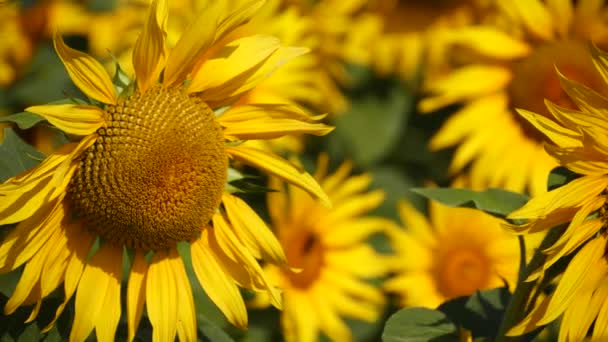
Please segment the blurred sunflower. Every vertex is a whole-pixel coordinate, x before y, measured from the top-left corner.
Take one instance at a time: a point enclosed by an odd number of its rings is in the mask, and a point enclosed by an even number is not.
[[[563,1],[518,0],[494,2],[496,7],[487,11],[484,17],[478,19],[478,24],[443,32],[443,38],[461,52],[466,51],[469,57],[460,61],[450,73],[425,85],[428,96],[419,103],[422,112],[429,112],[453,104],[464,104],[448,120],[430,142],[431,149],[440,149],[458,144],[451,166],[451,172],[460,172],[471,161],[470,173],[474,188],[500,187],[519,192],[527,190],[534,195],[546,191],[546,178],[549,171],[558,164],[543,149],[543,138],[527,123],[514,113],[514,108],[523,108],[548,115],[541,99],[547,98],[562,105],[571,107],[571,103],[559,86],[559,82],[554,72],[555,65],[568,77],[594,85],[604,94],[608,90],[596,73],[586,51],[586,42],[590,39],[602,44],[608,43],[608,26],[604,19],[605,8],[602,2],[593,0]]]
[[[380,318],[385,299],[381,290],[370,283],[369,279],[385,276],[389,260],[375,251],[366,241],[371,235],[382,232],[392,223],[385,219],[365,215],[383,202],[384,194],[381,190],[366,192],[372,178],[367,174],[350,176],[352,165],[345,161],[334,174],[326,175],[328,159],[323,155],[319,160],[315,177],[332,201],[332,209],[319,205],[298,188],[284,189],[284,184],[275,178],[271,180],[270,187],[286,191],[270,193],[267,198],[273,227],[285,251],[289,265],[300,270],[295,270],[268,265],[265,269],[271,281],[283,290],[284,305],[281,320],[284,338],[288,341],[316,341],[321,333],[336,341],[347,341],[352,339],[351,331],[341,316],[372,322]],[[253,305],[264,306],[264,295],[256,297]]]
[[[523,321],[509,331],[509,335],[519,335],[545,325],[561,317],[559,341],[583,341],[592,328],[591,340],[605,340],[608,335],[608,261],[606,252],[608,248],[608,236],[605,228],[607,215],[608,163],[608,122],[606,118],[608,98],[560,73],[559,77],[563,88],[578,109],[573,109],[559,105],[549,100],[545,101],[550,115],[522,110],[518,112],[551,141],[546,147],[548,152],[559,161],[561,165],[582,176],[556,189],[532,198],[526,205],[508,216],[512,219],[529,219],[526,223],[512,228],[523,233],[549,230],[557,226],[566,226],[565,230],[556,242],[544,251],[546,259],[542,266],[530,275],[526,281],[541,279],[547,269],[565,257],[572,257],[553,292],[548,296],[534,304],[534,308]],[[608,83],[608,54],[593,47],[593,61],[601,78]]]
[[[113,340],[121,314],[121,281],[124,250],[129,252],[131,262],[126,293],[127,320],[129,340],[133,339],[145,304],[155,340],[196,340],[196,317],[190,285],[177,246],[181,241],[189,244],[193,268],[201,285],[230,322],[243,329],[247,324],[247,313],[238,286],[268,293],[273,305],[281,307],[280,293],[268,281],[256,259],[262,258],[273,264],[284,265],[286,260],[280,244],[246,203],[228,191],[227,181],[236,177],[229,167],[229,160],[234,159],[298,186],[328,205],[329,199],[310,175],[271,153],[238,145],[241,140],[274,138],[292,133],[327,134],[332,128],[318,123],[293,107],[269,104],[229,107],[281,64],[306,52],[304,48],[282,47],[275,37],[256,35],[225,42],[227,35],[254,16],[263,1],[252,1],[232,12],[225,12],[222,5],[209,4],[170,50],[165,45],[166,1],[153,1],[143,30],[135,44],[133,58],[136,80],[118,94],[103,66],[90,56],[66,46],[59,34],[54,35],[55,48],[71,79],[90,100],[26,108],[79,141],[67,144],[36,167],[10,179],[0,186],[0,225],[18,223],[0,245],[0,272],[9,272],[24,265],[23,273],[4,309],[8,315],[22,305],[35,304],[29,320],[36,318],[43,299],[63,283],[66,298],[56,311],[57,318],[75,293],[75,313],[70,340],[85,340],[94,328],[99,341]]]
[[[385,289],[399,295],[401,306],[420,306],[435,308],[445,301],[461,296],[470,295],[479,290],[501,287],[506,281],[511,289],[516,285],[520,257],[519,244],[516,236],[502,228],[500,220],[475,209],[446,207],[431,201],[429,208],[429,220],[421,213],[405,202],[400,202],[398,210],[406,230],[394,231],[393,241],[397,256],[395,263],[396,276],[385,282]]]

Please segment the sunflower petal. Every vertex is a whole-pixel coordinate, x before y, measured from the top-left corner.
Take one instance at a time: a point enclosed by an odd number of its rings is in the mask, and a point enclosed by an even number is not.
[[[207,48],[211,45],[215,37],[218,24],[222,9],[221,1],[208,2],[209,5],[199,13],[197,17],[186,30],[168,56],[164,74],[163,84],[168,87],[184,80],[193,67],[196,58]]]
[[[224,86],[239,76],[242,78],[244,73],[262,63],[274,52],[281,47],[279,39],[271,36],[255,35],[241,38],[229,43],[219,51],[216,55],[204,62],[192,77],[192,80],[188,87],[188,92],[193,93]]]
[[[132,341],[135,336],[136,331],[142,316],[145,299],[146,287],[145,289],[146,279],[146,275],[148,268],[143,252],[136,251],[133,260],[128,280],[127,297],[127,315],[128,337],[128,341]]]
[[[306,172],[297,168],[292,164],[279,157],[268,152],[256,149],[239,146],[240,147],[226,147],[226,152],[234,158],[244,163],[261,169],[285,181],[301,188],[313,196],[319,199],[327,207],[331,207],[331,201],[317,182]]]
[[[169,259],[175,280],[177,292],[178,314],[177,329],[177,333],[180,341],[197,341],[197,325],[195,307],[189,280],[187,276],[185,268],[181,258],[178,253],[176,248],[172,248],[169,253],[171,258]]]
[[[74,84],[89,97],[106,104],[116,104],[116,93],[112,81],[102,65],[93,58],[87,54],[68,47],[64,42],[61,36],[56,31],[53,38],[56,50]]]
[[[540,38],[547,40],[553,38],[553,22],[550,13],[543,3],[539,0],[506,0],[511,1],[520,19],[527,29],[529,31]]]
[[[158,341],[173,341],[177,331],[177,317],[178,313],[177,304],[178,295],[169,255],[166,251],[157,251],[154,256],[152,262],[149,267],[146,279],[146,303],[148,316],[153,328],[153,340]]]
[[[237,235],[242,238],[243,242],[256,258],[263,257],[265,260],[278,265],[283,265],[287,263],[286,257],[281,245],[272,232],[255,212],[249,206],[246,202],[235,196],[225,193],[222,198],[222,202],[226,210],[229,219],[236,231]]]
[[[447,40],[451,43],[462,45],[469,47],[475,51],[492,58],[513,59],[526,56],[530,52],[530,47],[524,41],[515,39],[510,35],[491,26],[469,26],[445,33]],[[492,41],[492,45],[487,43]]]
[[[95,327],[97,330],[97,337],[101,340],[113,340],[120,316],[120,288],[122,268],[122,248],[117,248],[107,244],[103,244],[85,267],[79,283],[75,301],[75,316],[70,335],[70,340],[84,341]]]
[[[599,261],[603,256],[606,244],[606,239],[600,236],[587,243],[574,257],[568,266],[556,289],[548,306],[547,311],[541,320],[537,324],[538,326],[547,324],[558,318],[576,297],[575,295],[580,288],[582,283],[595,277],[602,276],[607,270],[605,263],[600,265],[604,266],[598,269]],[[596,288],[593,284],[589,288]]]
[[[144,93],[158,78],[165,62],[165,33],[161,27],[160,23],[166,21],[167,13],[165,4],[158,5],[158,0],[154,0],[150,6],[150,10],[142,32],[135,43],[133,51],[133,64],[140,92]]]
[[[285,63],[308,52],[309,48],[291,47],[281,47],[256,67],[224,84],[218,87],[204,91],[198,96],[204,101],[209,102],[210,106],[214,108],[229,104],[246,92],[252,89],[262,81],[269,77],[275,70]]]
[[[224,136],[229,140],[245,140],[262,139],[267,140],[282,137],[286,135],[299,134],[310,134],[318,136],[323,136],[328,134],[335,129],[334,127],[319,123],[309,123],[291,119],[263,119],[259,120],[244,121],[236,123],[230,123],[224,130]]]
[[[103,110],[98,107],[94,106],[71,104],[59,104],[57,105],[46,105],[27,107],[26,111],[34,113],[41,116],[54,126],[66,133],[82,136],[89,135],[98,130],[105,122],[105,114]]]
[[[207,294],[227,318],[230,323],[241,329],[246,328],[248,320],[247,315],[246,308],[240,292],[233,279],[229,277],[221,262],[218,262],[217,257],[209,247],[208,235],[209,233],[206,228],[202,233],[200,238],[191,244],[191,248],[192,262],[195,273],[199,282]]]

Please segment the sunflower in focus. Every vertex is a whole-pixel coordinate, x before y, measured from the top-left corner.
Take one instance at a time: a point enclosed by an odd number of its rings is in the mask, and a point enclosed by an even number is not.
[[[238,286],[267,293],[273,306],[281,307],[280,293],[268,280],[257,260],[285,266],[286,259],[280,244],[247,203],[231,193],[234,187],[226,182],[240,177],[230,166],[232,160],[249,165],[301,188],[327,205],[330,201],[316,181],[301,169],[269,152],[242,146],[239,142],[249,139],[270,139],[293,133],[327,134],[332,128],[318,123],[293,106],[268,104],[231,106],[281,64],[306,52],[305,48],[283,47],[275,37],[256,35],[228,41],[225,37],[254,16],[263,1],[252,1],[231,12],[223,11],[223,6],[211,4],[203,10],[172,48],[168,49],[165,42],[167,15],[167,1],[153,1],[144,27],[133,48],[136,82],[116,87],[101,64],[89,55],[67,47],[58,33],[54,35],[55,48],[70,77],[88,99],[27,108],[74,139],[34,167],[0,184],[0,225],[17,224],[0,245],[0,270],[7,273],[24,265],[23,274],[3,310],[10,315],[21,305],[33,305],[30,321],[37,316],[43,300],[63,283],[65,298],[56,310],[56,320],[71,298],[75,296],[75,311],[70,340],[85,340],[94,329],[99,341],[113,341],[121,314],[121,282],[123,262],[130,261],[126,292],[126,314],[129,340],[133,340],[145,306],[155,340],[196,340],[197,326],[191,289],[178,248],[179,242],[189,247],[194,272],[204,290],[232,324],[241,328],[247,327],[247,312]]]
[[[543,279],[548,268],[567,257],[571,259],[552,293],[543,299],[537,301],[524,319],[509,331],[509,335],[520,335],[548,324],[561,316],[559,341],[579,341],[590,335],[592,340],[605,340],[608,336],[608,261],[606,253],[608,246],[608,237],[606,233],[608,174],[608,124],[606,117],[608,98],[593,90],[558,73],[563,89],[577,108],[573,109],[547,100],[546,105],[551,115],[522,110],[518,112],[550,140],[546,147],[548,153],[558,160],[560,165],[582,176],[551,191],[532,198],[526,205],[508,216],[512,219],[528,219],[525,223],[511,227],[516,231],[526,233],[551,230],[559,226],[566,228],[559,238],[542,253],[546,255],[545,263],[529,275],[527,282]],[[601,78],[608,84],[608,54],[593,46],[592,51],[593,61]]]
[[[608,43],[608,26],[604,18],[606,7],[596,0],[560,1],[521,0],[517,1],[497,1],[476,24],[443,32],[443,38],[462,56],[451,72],[441,78],[432,80],[425,85],[428,96],[420,102],[419,107],[423,112],[430,112],[452,104],[462,104],[432,139],[430,145],[434,150],[458,145],[450,169],[454,173],[462,171],[470,162],[470,173],[474,188],[499,187],[518,192],[527,191],[536,194],[546,191],[546,175],[557,164],[543,149],[544,138],[529,124],[515,113],[514,108],[521,108],[549,115],[541,99],[546,98],[565,107],[573,108],[573,104],[565,94],[554,71],[555,65],[565,75],[572,79],[585,82],[605,94],[608,90],[594,70],[586,49],[587,42],[591,39],[601,46]]]
[[[315,202],[299,188],[289,187],[286,191],[270,193],[267,198],[273,227],[286,254],[291,269],[268,265],[265,269],[270,280],[283,290],[284,305],[281,320],[283,335],[287,341],[317,341],[320,333],[335,341],[352,341],[351,331],[341,316],[372,322],[380,318],[385,300],[381,289],[371,284],[368,279],[386,276],[388,257],[378,254],[366,241],[371,235],[384,232],[391,222],[385,219],[365,215],[370,211],[378,207],[385,197],[381,190],[367,191],[371,181],[370,174],[350,176],[352,165],[345,161],[333,174],[327,175],[328,157],[321,155],[315,176],[333,203],[331,210]],[[269,185],[275,189],[283,189],[285,184],[273,177]],[[263,307],[265,294],[256,298],[252,304]]]
[[[479,290],[489,289],[503,286],[506,281],[511,289],[516,285],[520,255],[517,237],[502,228],[500,220],[482,212],[467,208],[452,208],[431,201],[429,207],[429,219],[406,202],[399,202],[398,212],[407,230],[393,230],[393,241],[397,256],[394,269],[397,274],[385,283],[385,289],[400,296],[400,305],[404,307],[419,306],[435,308],[444,302],[457,297],[470,295]]]

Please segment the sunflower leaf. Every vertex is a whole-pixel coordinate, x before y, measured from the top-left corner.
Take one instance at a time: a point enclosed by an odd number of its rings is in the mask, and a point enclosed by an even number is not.
[[[4,128],[4,138],[0,146],[0,182],[4,182],[5,180],[37,165],[45,156],[23,140],[10,128]]]
[[[528,197],[524,195],[504,190],[491,188],[484,191],[475,191],[467,189],[451,188],[413,188],[412,191],[421,195],[429,199],[434,200],[452,207],[463,207],[479,209],[494,216],[505,218],[508,214],[524,205],[528,201]]]
[[[382,337],[382,342],[401,342],[406,341],[411,342],[434,341],[438,342],[447,341],[456,341],[459,339],[458,330],[455,324],[450,321],[446,315],[442,312],[426,308],[407,308],[398,311],[390,317],[386,323]]]
[[[506,287],[501,287],[477,292],[468,297],[460,297],[449,301],[442,304],[438,309],[447,315],[447,317],[460,327],[462,327],[472,332],[473,337],[485,337],[493,340],[496,335],[507,305],[510,299],[511,295]]]
[[[0,117],[0,122],[8,122],[15,123],[19,128],[24,130],[30,128],[34,126],[40,122],[45,121],[45,119],[38,115],[30,112],[21,112],[2,117]]]
[[[548,177],[547,187],[548,191],[550,191],[563,185],[579,177],[579,175],[566,168],[562,166],[560,166],[553,169],[550,173]]]

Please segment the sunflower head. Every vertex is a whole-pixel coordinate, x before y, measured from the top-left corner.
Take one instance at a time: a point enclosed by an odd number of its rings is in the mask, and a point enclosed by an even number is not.
[[[143,93],[137,93],[116,105],[106,105],[105,110],[107,115],[105,127],[98,130],[96,142],[84,152],[80,159],[78,168],[67,190],[76,215],[84,220],[89,228],[105,239],[117,244],[131,247],[157,250],[166,248],[180,241],[190,241],[196,237],[201,227],[208,223],[219,204],[225,186],[228,166],[222,130],[214,117],[214,113],[204,102],[188,96],[180,89],[164,89],[160,86],[156,86]]]

